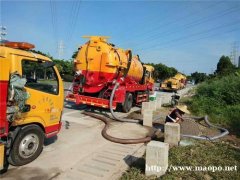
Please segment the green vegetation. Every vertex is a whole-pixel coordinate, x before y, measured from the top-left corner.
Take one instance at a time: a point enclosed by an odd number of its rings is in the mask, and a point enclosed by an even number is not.
[[[203,82],[209,79],[215,78],[216,77],[220,77],[232,74],[237,71],[237,69],[232,63],[229,57],[223,55],[220,59],[217,65],[217,68],[214,74],[211,74],[207,75],[206,73],[202,73],[198,72],[197,71],[193,73],[189,76],[188,75],[188,80],[194,80],[196,85],[197,84]]]
[[[40,54],[48,57],[53,60],[54,63],[56,64],[57,68],[61,75],[64,81],[72,81],[73,79],[74,72],[73,67],[73,59],[76,58],[78,51],[79,50],[74,51],[70,60],[65,60],[55,59],[49,54],[47,54],[37,50],[31,50],[32,52]],[[177,74],[178,71],[175,68],[166,66],[167,65],[161,64],[162,63],[156,64],[151,63],[148,65],[152,65],[155,69],[154,74],[154,78],[157,80],[164,80],[167,78],[172,77]]]
[[[73,59],[77,57],[78,50],[74,51],[74,52],[72,56]]]
[[[151,63],[149,65],[153,66],[155,70],[154,71],[154,78],[157,80],[164,80],[170,77],[172,77],[177,74],[178,71],[174,68],[173,67],[169,67],[161,63],[157,64]]]
[[[190,108],[193,114],[201,116],[208,114],[213,122],[224,126],[228,128],[232,132],[240,136],[240,123],[239,119],[240,115],[240,79],[239,70],[231,62],[228,56],[222,56],[219,61],[214,76],[206,78],[207,80],[198,86],[195,92],[195,95],[190,99],[186,101]]]
[[[198,83],[200,83],[192,94],[195,94],[190,98],[182,98],[188,105],[192,113],[200,116],[208,114],[210,116],[210,120],[216,124],[227,127],[230,131],[240,137],[240,123],[239,119],[240,115],[240,70],[235,67],[227,56],[222,56],[217,64],[217,68],[214,74],[208,75],[198,72],[192,73],[189,80],[194,80]],[[208,167],[213,166],[217,167],[234,166],[240,167],[240,152],[239,148],[235,148],[224,142],[213,143],[206,141],[194,141],[195,145],[183,147],[174,147],[169,150],[169,166],[197,166]],[[238,169],[233,171],[191,171],[179,169],[175,171],[169,171],[159,179],[239,179],[240,174]],[[129,170],[122,175],[121,180],[139,180],[156,179],[156,177],[147,177],[144,175],[145,161],[144,157],[133,164]]]
[[[74,72],[73,67],[73,58],[75,58],[77,54],[78,51],[75,51],[72,56],[72,59],[68,60],[59,59],[55,59],[49,54],[47,54],[37,50],[31,50],[32,52],[46,56],[53,60],[54,64],[55,63],[58,70],[63,80],[66,81],[71,82],[73,79]]]
[[[53,61],[56,65],[58,70],[61,75],[61,76],[65,82],[66,81],[71,82],[73,79],[74,70],[73,69],[73,61],[69,61],[54,59]]]
[[[236,68],[232,63],[229,57],[227,56],[222,56],[219,61],[217,65],[217,68],[215,72],[218,75],[228,75],[232,73]]]
[[[203,115],[208,114],[213,122],[223,125],[229,128],[233,132],[239,135],[240,123],[239,119],[240,115],[240,76],[236,74],[232,74],[227,76],[221,77],[217,77],[209,80],[199,85],[196,90],[196,95],[194,96],[187,102],[192,112],[197,115]]]
[[[240,167],[240,150],[232,147],[224,143],[213,143],[205,141],[195,141],[196,144],[192,146],[178,147],[174,147],[170,149],[169,154],[169,166],[175,166],[173,167],[180,166],[205,167],[209,167],[213,166],[225,168],[225,166],[231,166],[231,167],[235,166]],[[217,171],[213,172],[213,170],[203,171],[198,171],[182,170],[174,171],[172,167],[171,171],[169,168],[165,175],[160,178],[163,179],[238,179],[239,175],[239,171]],[[138,161],[134,163],[130,169],[122,175],[121,180],[137,180],[158,179],[153,177],[147,177],[144,175],[145,161],[144,157]]]
[[[188,76],[188,80],[192,80],[190,81],[194,80],[195,84],[201,83],[202,82],[208,79],[209,78],[207,74],[206,73],[194,72],[194,74],[193,72],[189,78]]]

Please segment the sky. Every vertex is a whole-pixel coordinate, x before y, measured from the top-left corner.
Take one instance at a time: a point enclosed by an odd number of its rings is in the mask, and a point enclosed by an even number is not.
[[[26,42],[33,43],[36,47],[35,49],[51,55],[55,58],[59,58],[59,49],[63,51],[60,54],[60,58],[69,60],[78,47],[88,41],[81,36],[88,35],[99,35],[110,36],[109,41],[119,47],[132,50],[134,54],[139,54],[141,60],[145,63],[162,63],[168,66],[174,67],[185,74],[189,74],[196,71],[207,73],[214,73],[217,63],[222,55],[230,55],[234,44],[238,45],[238,52],[240,52],[240,0],[236,1],[149,1],[60,1],[56,0],[28,1],[13,0],[9,1],[1,0],[0,9],[0,24],[7,27],[7,32],[6,39],[12,41]]]

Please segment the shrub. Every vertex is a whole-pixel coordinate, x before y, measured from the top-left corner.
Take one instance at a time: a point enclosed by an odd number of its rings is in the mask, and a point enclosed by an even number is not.
[[[235,132],[240,135],[239,128],[240,130],[240,122],[238,119],[240,116],[240,77],[237,75],[230,75],[220,78],[215,78],[207,81],[201,84],[196,90],[196,94],[188,103],[192,112],[198,115],[203,115],[208,114],[213,121],[213,122],[227,126],[231,128],[231,130]]]

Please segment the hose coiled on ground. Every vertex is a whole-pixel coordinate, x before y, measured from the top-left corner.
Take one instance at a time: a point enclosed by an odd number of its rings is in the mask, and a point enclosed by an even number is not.
[[[155,130],[152,131],[151,135],[148,136],[144,138],[132,139],[126,139],[118,138],[111,136],[107,134],[107,130],[110,124],[106,117],[104,117],[88,112],[83,112],[83,114],[90,116],[102,121],[105,125],[101,133],[104,138],[112,142],[124,144],[130,144],[145,143],[151,141],[151,140],[155,135]],[[113,100],[115,92],[119,86],[120,84],[120,83],[116,81],[110,97],[109,105],[111,114],[114,119],[121,122],[138,123],[142,122],[141,121],[141,120],[130,119],[120,118],[117,116],[113,110]],[[129,49],[129,55],[127,68],[124,73],[123,77],[121,79],[122,81],[126,77],[130,68],[132,56],[132,53]]]
[[[111,93],[109,104],[111,114],[115,120],[122,122],[136,123],[140,123],[141,122],[140,120],[130,119],[126,119],[118,117],[115,113],[113,109],[113,100],[115,92],[119,86],[120,85],[119,82],[116,82],[114,87]],[[122,78],[123,81],[127,75],[131,65],[132,55],[132,54],[131,50],[128,51],[129,55],[127,69],[126,69]]]
[[[155,131],[152,132],[150,136],[149,134],[148,136],[144,138],[132,139],[126,139],[118,138],[111,136],[107,134],[107,130],[110,124],[106,117],[104,117],[97,115],[93,113],[87,112],[86,111],[82,113],[88,116],[90,116],[102,121],[105,124],[104,128],[103,128],[101,133],[104,138],[112,142],[123,144],[132,144],[145,143],[151,141],[152,138],[155,137]]]
[[[210,127],[213,127],[219,129],[221,132],[222,130],[222,133],[218,135],[212,137],[206,136],[199,136],[191,135],[181,134],[182,137],[186,137],[191,138],[202,140],[211,140],[209,141],[215,140],[219,138],[223,137],[229,134],[229,131],[227,129],[211,124],[208,119],[208,116],[203,116],[205,117],[193,117],[194,120],[204,120],[206,124]]]
[[[117,81],[112,91],[110,98],[110,104],[109,102],[110,110],[111,114],[115,120],[122,122],[138,123],[142,122],[140,120],[130,119],[121,118],[116,115],[113,109],[113,98],[116,90],[119,86],[119,84]]]

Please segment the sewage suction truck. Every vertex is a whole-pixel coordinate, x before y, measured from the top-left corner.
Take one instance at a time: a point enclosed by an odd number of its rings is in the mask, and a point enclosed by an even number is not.
[[[107,42],[108,37],[104,36],[85,36],[85,38],[89,38],[89,41],[80,47],[74,62],[75,71],[76,73],[73,81],[72,92],[66,96],[66,100],[78,104],[83,104],[105,108],[110,108],[110,97],[116,83],[120,83],[118,87],[114,92],[114,95],[111,104],[113,109],[120,107],[123,112],[128,112],[134,104],[141,104],[141,102],[148,101],[149,94],[154,88],[154,82],[152,74],[155,69],[151,66],[141,63],[139,56],[133,56],[131,50],[125,50],[120,48],[116,48],[113,44]]]
[[[160,88],[161,90],[170,91],[175,91],[185,88],[187,80],[186,76],[180,73],[178,73],[173,77],[169,78],[165,80],[161,83]]]
[[[61,125],[61,118],[63,107],[63,101],[64,97],[63,88],[63,84],[59,73],[53,62],[48,57],[29,51],[35,46],[29,43],[15,42],[1,42],[0,45],[0,172],[4,170],[8,163],[17,166],[26,164],[37,158],[40,154],[43,148],[43,143],[45,138],[49,138],[55,135],[60,131]]]

